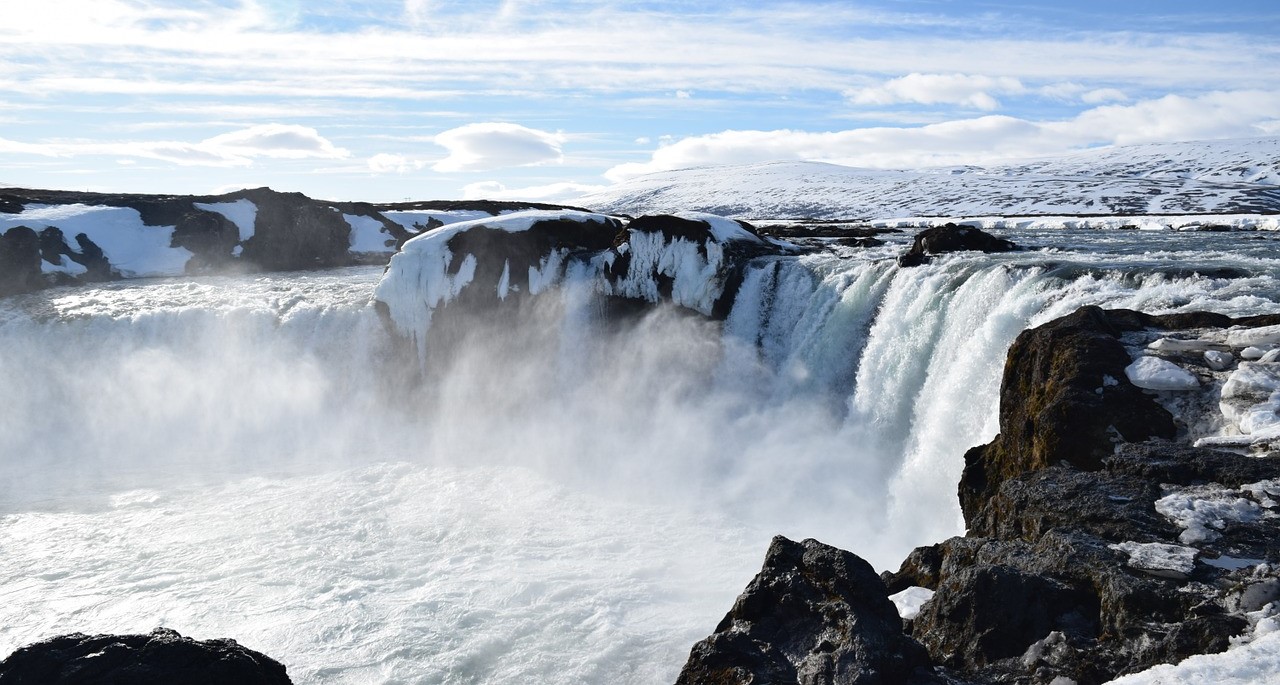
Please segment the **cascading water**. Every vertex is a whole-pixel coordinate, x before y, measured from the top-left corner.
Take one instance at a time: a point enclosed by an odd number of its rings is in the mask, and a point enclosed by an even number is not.
[[[692,643],[709,632],[756,569],[771,534],[812,537],[855,551],[882,568],[895,566],[911,547],[962,532],[955,492],[964,450],[994,436],[998,386],[1006,349],[1019,331],[1090,303],[1156,312],[1205,309],[1234,314],[1280,311],[1279,267],[1269,240],[1242,242],[1237,235],[1161,235],[1156,253],[1150,236],[1097,232],[1012,236],[1053,249],[1004,255],[955,255],[909,270],[881,258],[894,251],[757,258],[750,264],[727,319],[718,323],[665,305],[626,321],[603,320],[588,265],[570,263],[559,287],[495,314],[458,312],[423,340],[426,368],[385,330],[370,300],[379,269],[123,283],[10,298],[0,304],[0,396],[3,514],[0,520],[0,653],[60,632],[143,632],[164,624],[198,638],[228,635],[284,661],[297,682],[661,682],[673,680]]]

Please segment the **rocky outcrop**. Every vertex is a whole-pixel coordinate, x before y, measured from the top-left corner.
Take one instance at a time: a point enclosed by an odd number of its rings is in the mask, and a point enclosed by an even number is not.
[[[0,663],[0,685],[166,685],[180,683],[187,685],[287,685],[291,682],[282,664],[258,652],[248,649],[229,639],[198,641],[184,637],[169,629],[159,628],[146,635],[86,635],[78,633],[56,637],[21,648]]]
[[[42,287],[40,261],[40,239],[33,229],[23,226],[16,226],[0,235],[0,296],[29,292]]]
[[[948,223],[942,226],[930,228],[918,233],[908,251],[898,257],[899,265],[905,267],[916,266],[928,263],[933,255],[962,251],[999,252],[1006,252],[1018,249],[1016,243],[996,237],[977,228]]]
[[[1204,354],[1259,344],[1280,348],[1280,318],[1268,316],[1239,319],[1201,313],[1160,316],[1088,307],[1022,334],[1010,350],[1001,390],[1000,436],[969,453],[960,491],[968,534],[914,550],[895,573],[883,574],[883,588],[857,577],[863,592],[876,595],[908,592],[929,597],[904,628],[929,654],[912,678],[933,677],[946,682],[1097,685],[1124,674],[1228,648],[1233,637],[1246,633],[1280,597],[1280,455],[1264,452],[1251,456],[1190,446],[1188,415],[1173,416],[1165,407],[1171,397],[1146,391],[1129,381],[1135,355],[1160,354],[1207,378],[1232,371]],[[824,623],[793,621],[796,604],[757,591],[754,583],[735,606],[751,605],[752,621],[735,621],[733,611],[713,636],[696,647],[687,666],[706,683],[718,674],[762,673],[756,680],[726,678],[725,682],[798,682],[785,665],[805,662],[799,648],[835,633]],[[856,629],[834,644],[850,650],[866,647]],[[901,646],[877,641],[883,650],[867,658],[903,655]],[[1252,373],[1274,362],[1260,361],[1241,365]],[[1179,411],[1206,405],[1181,397]],[[757,625],[788,627],[775,633],[750,628]],[[1204,392],[1228,394],[1219,381]]]
[[[888,599],[882,582],[868,563],[854,555],[810,539],[798,543],[779,536],[771,543],[763,566],[710,637],[696,644],[677,681],[678,685],[817,684],[865,685],[931,681],[925,649],[903,632],[896,609]]]
[[[224,271],[313,269],[377,262],[384,263],[406,240],[472,213],[495,215],[531,207],[530,203],[503,203],[484,201],[426,202],[377,205],[316,200],[297,193],[283,193],[260,187],[216,196],[139,195],[15,189],[0,189],[0,213],[16,224],[30,205],[77,208],[30,226],[40,237],[33,273],[30,246],[22,242],[23,231],[0,244],[0,295],[27,292],[48,286],[144,276],[163,276]],[[418,219],[402,226],[382,212],[407,211]],[[372,232],[356,241],[358,231]],[[443,220],[430,213],[442,212]],[[555,210],[554,205],[535,205]]]

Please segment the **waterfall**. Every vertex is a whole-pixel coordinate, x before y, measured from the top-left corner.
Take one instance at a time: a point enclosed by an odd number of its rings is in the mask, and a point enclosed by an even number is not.
[[[1213,252],[1153,254],[1097,250],[1053,254],[951,255],[919,268],[838,252],[753,257],[746,263],[722,321],[664,302],[622,312],[601,282],[601,255],[563,253],[538,267],[538,294],[499,299],[498,278],[514,283],[515,265],[476,266],[473,277],[492,272],[495,283],[388,282],[378,269],[130,282],[44,292],[0,301],[0,361],[3,470],[0,593],[16,599],[0,612],[0,648],[9,649],[58,631],[144,631],[164,623],[203,638],[226,633],[285,661],[305,682],[671,680],[693,642],[706,634],[756,568],[771,534],[816,538],[857,552],[881,568],[894,567],[911,548],[963,532],[955,493],[964,451],[993,437],[1004,353],[1020,331],[1089,304],[1164,312],[1204,309],[1236,314],[1280,311],[1275,264],[1260,248],[1232,263],[1244,272],[1230,278],[1171,271],[1168,264],[1218,266]],[[393,322],[410,325],[408,344],[386,327],[373,302],[374,287],[417,306],[414,318],[397,320],[397,302],[384,303]],[[682,246],[683,277],[718,278],[702,259],[724,256]],[[674,287],[704,306],[719,297],[722,281]],[[448,299],[468,289],[492,286],[495,305]],[[439,309],[421,309],[422,292],[442,293]]]

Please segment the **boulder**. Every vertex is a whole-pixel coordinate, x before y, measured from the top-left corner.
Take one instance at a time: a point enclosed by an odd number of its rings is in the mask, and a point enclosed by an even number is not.
[[[903,267],[915,266],[928,263],[931,255],[960,251],[1005,252],[1016,250],[1018,246],[1014,242],[996,237],[977,228],[948,223],[944,225],[927,229],[917,234],[910,249],[898,258],[899,265]]]
[[[727,684],[881,684],[932,681],[924,648],[902,632],[902,623],[884,585],[869,564],[857,556],[810,539],[798,543],[780,536],[773,539],[763,566],[710,637],[696,644],[676,683],[683,685]]]
[[[220,685],[287,685],[291,682],[282,664],[258,652],[248,649],[229,639],[199,641],[184,637],[171,629],[158,628],[147,635],[87,635],[78,633],[56,637],[21,648],[0,663],[0,685]]]

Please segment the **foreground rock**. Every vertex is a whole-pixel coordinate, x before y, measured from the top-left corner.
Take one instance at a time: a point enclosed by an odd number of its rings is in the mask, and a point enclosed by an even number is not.
[[[899,265],[905,267],[916,266],[927,263],[931,260],[931,255],[962,251],[999,252],[1006,252],[1018,249],[1015,243],[992,235],[976,228],[949,223],[942,226],[926,229],[916,235],[911,248],[898,258]]]
[[[74,634],[56,637],[20,649],[0,663],[0,685],[225,685],[287,685],[291,682],[282,664],[258,652],[248,649],[229,639],[198,641],[181,636],[174,630],[159,628],[146,635],[94,635]]]
[[[897,610],[888,599],[882,582],[868,563],[854,555],[810,539],[798,543],[779,536],[773,540],[760,573],[754,578],[712,635],[695,646],[677,681],[678,685],[773,683],[873,684],[929,682],[928,658],[920,644],[903,633]]]
[[[1000,436],[968,453],[959,493],[968,534],[913,551],[897,572],[883,574],[883,588],[852,569],[846,579],[867,595],[926,598],[905,629],[928,653],[927,661],[911,661],[912,648],[884,639],[879,626],[860,621],[837,630],[821,601],[798,613],[797,603],[750,587],[714,635],[695,648],[685,671],[702,675],[686,682],[717,682],[716,674],[764,673],[757,680],[729,679],[722,682],[845,682],[802,675],[798,664],[810,663],[800,647],[832,639],[827,651],[860,653],[862,660],[901,659],[916,665],[913,678],[935,677],[947,682],[1093,685],[1193,655],[1220,652],[1262,630],[1280,611],[1280,459],[1270,435],[1280,437],[1280,400],[1270,400],[1280,386],[1280,336],[1280,316],[1239,319],[1204,313],[1157,316],[1090,307],[1021,334],[1010,350],[1001,389]],[[1151,385],[1143,359],[1165,362],[1195,383]],[[804,573],[766,562],[768,576],[806,584]],[[1234,447],[1251,455],[1192,446],[1191,442]],[[752,608],[750,622],[736,618],[744,604]],[[779,653],[794,670],[764,668],[781,663]]]

